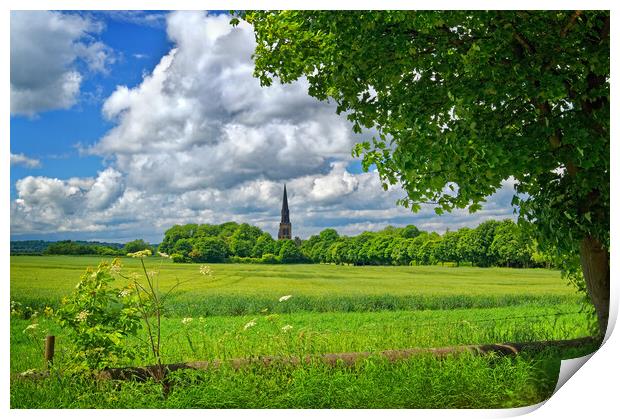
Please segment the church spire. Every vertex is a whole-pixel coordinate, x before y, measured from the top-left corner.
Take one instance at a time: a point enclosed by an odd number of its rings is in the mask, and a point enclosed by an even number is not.
[[[281,216],[281,220],[278,235],[278,239],[291,239],[292,236],[290,219],[289,218],[289,214],[287,194],[286,185],[284,185],[283,199],[282,203]]]
[[[290,223],[289,217],[289,213],[287,195],[286,184],[284,184],[284,188],[282,205],[281,214],[281,223]]]

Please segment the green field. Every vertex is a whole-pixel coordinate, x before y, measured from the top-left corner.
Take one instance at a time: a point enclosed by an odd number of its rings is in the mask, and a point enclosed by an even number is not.
[[[296,355],[522,341],[570,339],[589,335],[587,318],[581,311],[580,297],[560,277],[559,272],[550,270],[424,266],[420,267],[363,267],[324,265],[254,265],[214,264],[212,278],[200,274],[198,265],[173,264],[163,258],[146,259],[147,270],[157,271],[158,285],[163,292],[180,280],[184,282],[172,298],[162,326],[164,362],[222,359],[268,355]],[[555,386],[560,358],[591,352],[591,347],[567,352],[549,351],[542,354],[523,354],[512,358],[456,356],[444,360],[422,357],[392,364],[374,357],[351,368],[330,368],[323,365],[269,369],[259,367],[239,372],[228,370],[176,373],[174,391],[164,398],[154,383],[122,383],[82,382],[60,375],[37,383],[15,378],[11,386],[12,407],[499,407],[527,405],[546,399]],[[97,265],[100,257],[46,257],[12,256],[11,261],[11,299],[40,310],[46,306],[56,307],[63,296],[71,292],[86,266]],[[35,319],[11,318],[11,372],[42,368],[42,337],[49,332],[57,336],[57,369],[71,362],[66,332],[51,320],[40,317]],[[140,260],[125,258],[124,272],[138,271]],[[153,361],[147,357],[126,361],[126,364],[143,365]],[[38,322],[36,333],[24,333],[26,326]],[[287,301],[277,301],[282,295],[292,295]]]

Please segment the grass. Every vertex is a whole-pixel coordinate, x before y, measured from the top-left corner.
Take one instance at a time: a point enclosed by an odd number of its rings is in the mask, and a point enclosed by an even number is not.
[[[11,407],[16,408],[237,408],[498,408],[523,406],[537,403],[549,397],[554,389],[561,358],[578,357],[595,349],[593,347],[569,351],[550,351],[540,354],[523,354],[516,357],[477,357],[466,354],[441,360],[428,356],[392,363],[377,358],[364,361],[351,368],[333,368],[320,364],[312,364],[299,367],[266,368],[257,366],[239,373],[227,368],[211,371],[181,371],[174,373],[172,392],[165,398],[158,383],[97,381],[59,376],[40,381],[17,379],[11,387]]]
[[[199,274],[199,265],[179,265],[155,258],[147,260],[148,269],[157,269],[160,289],[167,290],[177,279],[186,281],[179,289],[162,324],[164,363],[271,355],[295,355],[523,341],[569,339],[588,335],[588,318],[580,312],[580,300],[555,271],[459,267],[363,267],[320,265],[211,265],[215,275],[211,280]],[[271,408],[361,408],[512,407],[537,403],[548,397],[555,386],[560,359],[592,352],[595,348],[584,347],[568,351],[551,351],[508,357],[459,355],[440,360],[428,355],[391,364],[380,358],[368,359],[351,368],[331,368],[321,364],[274,368],[254,367],[238,372],[228,369],[176,372],[173,377],[173,391],[165,398],[158,383],[106,382],[53,374],[50,378],[38,381],[14,378],[11,384],[11,407],[80,407]],[[86,266],[98,264],[99,257],[39,257],[11,256],[11,299],[40,308],[57,304],[62,296],[71,292]],[[71,362],[70,337],[52,321],[40,316],[29,320],[11,318],[11,370],[13,374],[42,367],[43,338],[48,332],[57,336],[56,370],[61,371]],[[124,258],[125,271],[138,271],[139,261]],[[124,364],[143,365],[153,362],[145,355]],[[281,295],[293,295],[288,301],[278,302]],[[27,326],[36,322],[38,328],[24,332]],[[245,329],[250,320],[257,324]]]
[[[511,306],[526,303],[546,305],[577,302],[578,298],[573,290],[561,279],[558,271],[539,269],[520,269],[424,266],[404,267],[365,267],[322,265],[279,265],[213,264],[214,279],[208,279],[200,274],[198,264],[173,264],[168,259],[152,258],[146,261],[148,269],[160,272],[157,276],[160,288],[167,291],[177,280],[186,281],[177,290],[169,305],[171,315],[185,316],[230,315],[256,314],[266,307],[272,312],[316,311],[320,312],[441,309]],[[50,256],[11,256],[11,299],[39,309],[48,304],[56,307],[62,297],[71,292],[86,266],[95,266],[103,259],[98,257]],[[138,259],[123,258],[126,272],[141,272]],[[280,296],[290,294],[296,297],[286,305],[276,304]]]

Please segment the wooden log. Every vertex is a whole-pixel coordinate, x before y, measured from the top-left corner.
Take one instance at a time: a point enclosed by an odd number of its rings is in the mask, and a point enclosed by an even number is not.
[[[205,370],[216,369],[225,364],[237,370],[254,365],[261,365],[266,367],[285,366],[294,366],[319,362],[332,366],[342,365],[347,366],[353,366],[358,362],[373,356],[380,356],[391,362],[403,360],[422,355],[432,355],[440,358],[459,354],[468,353],[475,355],[483,355],[493,353],[503,356],[512,356],[524,351],[538,351],[546,349],[552,349],[575,348],[592,344],[600,344],[600,340],[592,337],[586,337],[569,340],[492,344],[452,346],[437,348],[414,348],[399,350],[388,350],[377,352],[357,352],[314,355],[307,355],[303,357],[262,356],[249,358],[237,358],[226,361],[215,360],[170,364],[163,365],[167,373],[184,369]],[[148,366],[145,367],[109,368],[102,371],[98,376],[102,379],[131,379],[144,380],[155,376],[158,366]]]

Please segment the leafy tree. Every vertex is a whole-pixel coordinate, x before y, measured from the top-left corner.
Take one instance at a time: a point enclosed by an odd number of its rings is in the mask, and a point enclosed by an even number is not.
[[[478,246],[477,235],[475,230],[467,228],[463,228],[459,230],[459,239],[457,245],[457,250],[460,255],[463,261],[470,261],[475,267],[475,263],[474,261],[477,254],[479,248]]]
[[[147,249],[151,249],[151,248],[150,244],[141,239],[137,239],[126,243],[124,247],[124,252],[127,253],[134,253],[143,250]]]
[[[416,226],[412,225],[408,225],[402,229],[401,232],[401,236],[405,238],[414,238],[420,235],[420,231]]]
[[[565,254],[579,253],[587,288],[598,314],[600,333],[606,330],[609,307],[610,77],[610,11],[387,11],[337,12],[315,11],[255,11],[240,14],[255,27],[255,74],[263,85],[270,85],[274,76],[286,84],[304,76],[308,81],[310,95],[322,100],[333,99],[339,113],[345,113],[357,133],[368,127],[377,130],[378,138],[357,145],[354,152],[362,156],[365,169],[375,164],[384,185],[401,183],[408,196],[399,203],[418,211],[421,202],[434,202],[438,213],[466,207],[474,211],[511,176],[515,179],[521,219],[534,223],[541,244]]]
[[[220,233],[221,229],[220,226],[216,225],[207,224],[203,224],[198,226],[197,231],[196,229],[195,237],[203,237],[216,236]]]
[[[300,250],[295,244],[293,240],[285,239],[287,240],[279,240],[283,243],[279,253],[280,258],[283,263],[297,263],[303,261],[303,255]]]
[[[475,230],[475,235],[474,242],[476,247],[473,253],[474,261],[479,266],[491,266],[497,263],[497,261],[493,253],[490,249],[495,237],[496,228],[500,225],[500,222],[495,220],[488,220],[479,225]]]
[[[257,239],[263,232],[258,228],[245,223],[239,225],[230,237],[229,242],[230,249],[232,254],[241,257],[247,257],[251,256],[254,247]]]
[[[411,239],[399,238],[395,238],[392,243],[390,258],[393,264],[400,265],[409,265],[411,259],[408,253],[408,248],[413,240]]]
[[[220,225],[220,232],[218,236],[226,239],[230,238],[238,228],[239,227],[238,223],[234,222],[227,222]]]
[[[190,239],[184,238],[182,239],[178,240],[175,244],[173,249],[174,253],[180,254],[184,256],[186,258],[193,249],[192,241]]]
[[[447,261],[455,262],[458,267],[461,260],[462,260],[462,256],[458,250],[458,244],[460,237],[460,231],[453,232],[447,231],[443,236],[441,241],[443,245],[444,251],[444,260]]]
[[[498,263],[507,266],[516,266],[514,265],[526,266],[531,258],[531,251],[522,229],[520,229],[510,220],[505,220],[495,229],[495,236],[493,242],[489,248],[489,251],[497,255]]]
[[[269,253],[272,254],[274,253],[274,243],[275,241],[269,233],[264,233],[260,236],[259,236],[252,250],[252,257],[261,257],[264,255]]]
[[[198,226],[195,224],[188,224],[186,225],[175,225],[166,231],[162,242],[159,247],[160,252],[169,253],[169,254],[173,252],[177,241],[181,239],[191,239],[197,230]]]
[[[206,236],[198,239],[194,242],[192,250],[190,254],[195,262],[220,262],[224,261],[228,254],[226,242],[221,237]]]

